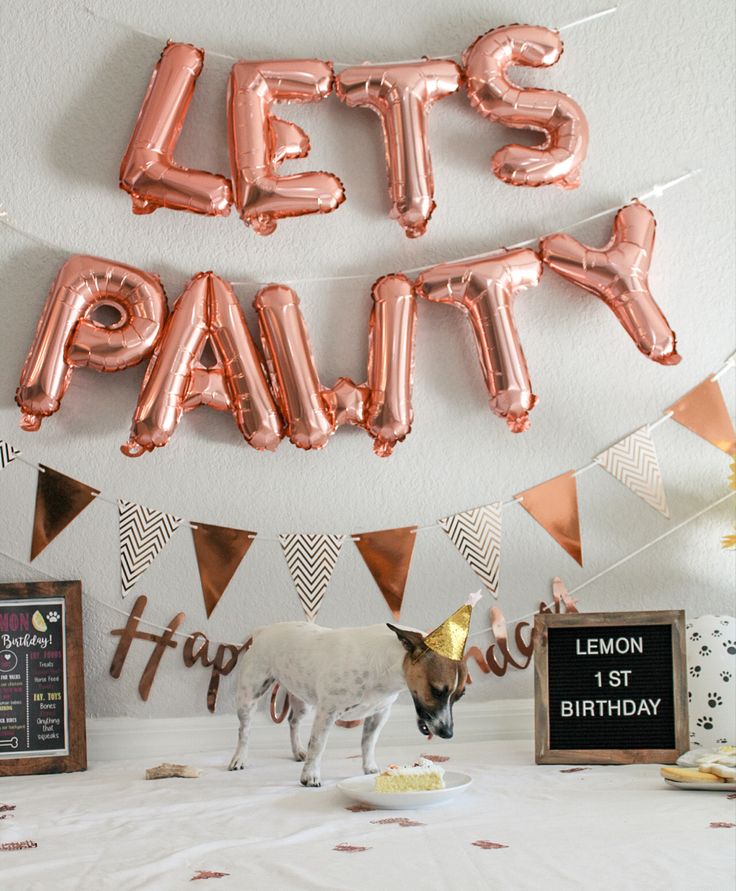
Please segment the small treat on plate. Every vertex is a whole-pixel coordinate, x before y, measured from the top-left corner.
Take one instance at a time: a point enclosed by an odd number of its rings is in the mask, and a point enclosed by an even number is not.
[[[384,771],[376,776],[374,788],[375,792],[395,792],[426,791],[444,788],[444,769],[438,765],[425,758],[420,758],[414,764],[401,767],[393,764],[388,766]]]
[[[664,778],[679,782],[718,783],[723,781],[718,777],[711,773],[707,773],[696,768],[692,768],[671,766],[660,767],[660,773]]]
[[[722,746],[714,751],[710,751],[703,754],[696,758],[696,764],[701,768],[714,764],[724,765],[730,767],[736,767],[736,753],[730,751],[735,747],[726,746]]]
[[[736,767],[726,765],[719,763],[710,763],[701,767],[702,771],[712,774],[722,779],[727,782],[736,782]]]

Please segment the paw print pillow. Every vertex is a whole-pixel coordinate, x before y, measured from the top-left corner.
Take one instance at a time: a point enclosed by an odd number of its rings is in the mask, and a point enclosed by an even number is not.
[[[736,745],[736,619],[732,617],[707,615],[699,617],[686,625],[688,678],[688,700],[691,747],[700,746],[710,748],[723,744]]]

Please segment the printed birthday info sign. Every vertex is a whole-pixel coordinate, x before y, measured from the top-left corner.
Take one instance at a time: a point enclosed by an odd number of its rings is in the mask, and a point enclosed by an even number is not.
[[[81,664],[81,615],[79,582],[0,585],[0,775],[66,771],[84,769],[86,762],[84,738],[83,674]]]
[[[647,762],[672,763],[687,747],[687,712],[685,666],[684,612],[661,611],[636,613],[544,614],[535,617],[536,763],[616,763]]]

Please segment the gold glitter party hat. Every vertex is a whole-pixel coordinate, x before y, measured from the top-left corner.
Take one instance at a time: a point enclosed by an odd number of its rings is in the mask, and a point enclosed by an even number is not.
[[[424,644],[434,652],[453,660],[460,661],[463,657],[469,630],[471,616],[473,607],[481,597],[481,593],[477,592],[468,596],[467,601],[439,626],[424,637]]]

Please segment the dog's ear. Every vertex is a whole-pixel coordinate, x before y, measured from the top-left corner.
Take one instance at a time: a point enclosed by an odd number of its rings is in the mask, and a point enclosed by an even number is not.
[[[414,658],[418,657],[427,649],[421,632],[408,630],[399,628],[387,622],[387,627],[391,629],[397,636],[399,640],[407,652]]]

